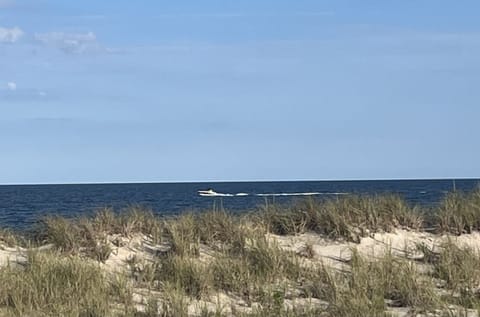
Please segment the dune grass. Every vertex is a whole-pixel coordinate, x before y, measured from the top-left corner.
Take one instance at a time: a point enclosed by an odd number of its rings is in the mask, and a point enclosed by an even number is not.
[[[0,227],[0,246],[4,245],[8,247],[12,247],[17,246],[25,244],[24,243],[23,239],[10,229],[1,229]]]
[[[438,217],[436,221],[438,227],[441,232],[446,232],[459,235],[463,233],[469,233],[480,230],[480,188],[478,188],[468,193],[462,192],[452,192],[447,194],[443,200],[435,213]]]
[[[155,279],[159,281],[162,286],[166,284],[175,286],[178,289],[182,291],[187,295],[194,298],[200,299],[204,296],[207,295],[211,286],[211,277],[204,266],[191,259],[187,259],[180,256],[174,255],[160,260],[160,264],[155,272]]]
[[[435,257],[429,261],[433,267],[431,274],[433,277],[443,282],[443,288],[447,290],[449,295],[443,296],[447,302],[456,304],[466,309],[473,308],[480,309],[480,256],[479,251],[467,246],[462,246],[457,244],[450,238],[439,246],[439,250]]]
[[[87,263],[78,258],[59,257],[55,254],[40,254],[30,253],[24,267],[16,268],[8,266],[0,269],[0,307],[4,307],[11,315],[22,316],[33,314],[43,316],[105,316],[111,312],[109,301],[111,291],[104,272],[95,264]]]
[[[249,302],[258,300],[261,295],[261,290],[267,285],[281,285],[288,280],[296,283],[302,275],[303,269],[300,265],[300,260],[296,256],[281,250],[276,244],[268,242],[264,237],[255,241],[242,252],[237,254],[227,253],[220,254],[211,263],[209,268],[213,283],[214,288],[225,292],[238,294]]]
[[[28,253],[26,262],[20,266],[8,265],[0,268],[0,315],[34,316],[188,316],[190,304],[195,301],[207,301],[220,293],[243,300],[250,310],[241,311],[234,307],[222,307],[215,310],[205,308],[198,313],[202,316],[229,316],[233,311],[236,316],[385,316],[387,309],[394,307],[408,307],[410,314],[432,314],[441,310],[452,314],[447,305],[456,305],[466,310],[480,308],[480,260],[478,251],[448,241],[434,250],[425,245],[418,245],[418,250],[424,254],[422,265],[429,266],[428,272],[420,271],[416,261],[396,256],[389,250],[374,258],[365,258],[353,248],[351,260],[338,270],[317,262],[314,247],[307,244],[301,252],[296,253],[283,250],[271,235],[298,235],[306,232],[315,233],[326,239],[359,242],[361,238],[377,232],[389,232],[397,228],[421,231],[425,222],[422,210],[408,205],[404,200],[392,195],[367,197],[350,195],[326,200],[307,199],[287,205],[266,204],[253,213],[234,215],[223,210],[189,213],[169,218],[158,217],[150,210],[136,206],[118,213],[111,209],[102,209],[90,218],[68,219],[52,216],[42,219],[27,245],[37,246],[51,243],[53,251]],[[480,189],[470,193],[450,193],[435,210],[434,222],[427,225],[436,227],[437,232],[457,235],[480,230]],[[107,274],[102,267],[114,250],[140,234],[153,245],[161,244],[167,250],[153,254],[150,260],[130,258],[125,274]],[[16,246],[23,238],[10,231],[0,231],[0,245]],[[290,300],[299,298],[322,301],[323,305],[297,306],[286,303]],[[134,300],[137,289],[149,290],[139,311]]]
[[[438,297],[434,290],[434,286],[431,279],[422,276],[418,271],[416,266],[410,261],[398,257],[394,257],[389,249],[382,256],[372,261],[364,258],[357,253],[359,252],[353,252],[351,267],[352,267],[348,282],[351,292],[352,298],[359,295],[371,299],[371,303],[383,303],[382,299],[387,299],[390,305],[396,307],[410,307],[414,312],[419,313],[431,312],[438,308],[440,302]]]
[[[334,239],[344,239],[351,241],[358,242],[360,238],[370,233],[382,231],[387,232],[395,228],[405,228],[418,229],[422,227],[423,217],[418,207],[411,207],[401,198],[393,195],[377,196],[362,196],[348,195],[340,198],[319,201],[311,198],[302,201],[287,208],[281,206],[268,204],[264,206],[259,216],[269,231],[281,235],[297,234],[307,231],[312,231]]]

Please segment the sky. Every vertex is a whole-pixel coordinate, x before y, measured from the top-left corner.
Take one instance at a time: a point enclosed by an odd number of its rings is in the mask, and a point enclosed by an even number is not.
[[[0,0],[0,184],[51,183],[215,181],[220,180],[301,180],[480,177],[480,159],[480,2],[476,0],[450,1],[438,0],[330,0],[202,0],[168,1],[160,0],[128,1]]]

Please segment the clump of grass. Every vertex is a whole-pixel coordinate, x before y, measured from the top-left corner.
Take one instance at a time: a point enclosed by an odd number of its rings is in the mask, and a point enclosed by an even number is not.
[[[269,231],[278,234],[297,234],[309,230],[322,234],[335,239],[342,238],[352,241],[359,242],[359,238],[371,232],[390,231],[397,227],[419,229],[422,225],[423,219],[417,208],[412,208],[400,197],[392,195],[368,197],[362,196],[349,195],[344,197],[319,201],[309,198],[289,208],[283,208],[267,205],[261,213],[262,219]]]
[[[460,247],[450,239],[440,246],[441,250],[438,260],[433,263],[433,273],[435,277],[445,281],[446,283],[446,287],[457,292],[469,290],[471,293],[475,292],[480,284],[480,257],[477,251],[467,246]]]
[[[155,242],[158,242],[160,238],[161,228],[161,223],[158,218],[154,216],[153,212],[149,209],[134,205],[135,206],[131,206],[120,215],[119,220],[120,224],[121,232],[124,236],[129,237],[133,234],[140,232],[145,234],[150,235],[154,238]]]
[[[119,213],[115,213],[113,209],[109,208],[104,208],[97,211],[92,220],[93,228],[98,232],[106,234],[120,234],[125,237],[130,237],[136,233],[142,233],[151,237],[154,244],[155,243],[160,243],[163,231],[162,221],[153,214],[152,210],[137,205],[133,205]]]
[[[385,310],[384,291],[383,281],[378,279],[377,275],[373,275],[374,268],[360,256],[356,250],[353,250],[351,264],[351,272],[338,276],[342,278],[339,282],[345,284],[340,286],[336,296],[330,304],[328,310],[331,316],[382,316]]]
[[[298,206],[282,206],[275,204],[269,204],[267,203],[263,206],[261,206],[259,214],[268,231],[280,235],[296,235],[305,232],[308,223],[312,221],[307,213],[304,211],[297,209]]]
[[[130,280],[127,275],[119,273],[109,277],[109,283],[110,286],[109,293],[110,298],[114,298],[123,306],[125,313],[129,314],[135,311],[135,308],[133,300],[133,288]]]
[[[218,242],[218,241],[227,242],[232,238],[232,234],[237,230],[238,226],[235,220],[232,215],[223,210],[219,211],[209,211],[196,216],[196,230],[199,237],[202,242],[206,244],[212,244]]]
[[[261,311],[268,312],[268,314],[277,316],[282,314],[285,309],[284,302],[285,304],[285,290],[277,288],[264,288],[261,294],[260,298],[259,303],[261,307]]]
[[[250,297],[254,291],[253,289],[256,285],[254,280],[255,276],[253,276],[249,269],[249,265],[247,260],[243,258],[234,258],[223,255],[225,256],[220,256],[214,259],[210,266],[212,273],[212,280],[214,288],[226,291],[227,292],[236,292],[241,294],[246,297]]]
[[[301,287],[306,297],[311,297],[321,299],[333,304],[336,300],[340,291],[339,285],[341,278],[339,278],[338,273],[328,268],[323,263],[319,266],[315,266],[305,270]]]
[[[120,232],[120,224],[118,219],[118,215],[116,214],[112,208],[103,208],[98,210],[97,210],[92,219],[93,226],[97,231],[106,233],[111,234]]]
[[[31,253],[28,258],[28,262],[23,269],[8,267],[0,268],[0,307],[4,307],[12,314],[19,316],[40,313],[50,316],[106,316],[111,310],[109,298],[110,290],[109,284],[103,272],[98,266],[87,263],[76,257],[61,258],[56,254],[39,254]]]
[[[299,263],[294,255],[291,255],[281,249],[276,243],[269,241],[264,237],[262,237],[252,241],[252,243],[245,251],[244,256],[248,261],[251,272],[255,275],[263,278],[268,282],[275,282],[275,280],[281,277],[288,278],[293,278],[295,279],[299,277],[301,268]]]
[[[53,244],[59,251],[69,254],[82,254],[102,262],[106,262],[112,251],[109,241],[107,241],[107,235],[112,234],[120,234],[126,237],[130,237],[135,233],[142,233],[151,237],[153,243],[158,243],[162,240],[163,228],[162,221],[158,218],[149,210],[138,207],[131,207],[118,216],[112,209],[107,208],[97,211],[93,218],[68,219],[56,216],[48,216],[41,220],[34,235],[34,239],[38,244],[49,243]]]
[[[199,256],[199,238],[196,232],[196,218],[191,214],[186,214],[178,218],[170,220],[165,223],[165,230],[166,238],[170,242],[171,246],[171,252],[177,255],[182,256]]]
[[[301,267],[297,257],[282,250],[274,243],[268,241],[264,236],[251,241],[249,245],[240,253],[236,254],[228,253],[224,253],[216,257],[212,262],[209,267],[212,274],[212,279],[214,288],[228,292],[233,292],[239,294],[249,301],[257,299],[261,294],[261,290],[267,285],[273,285],[290,280],[296,282],[302,274],[303,269]]]
[[[76,234],[79,236],[77,241],[78,245],[77,247],[79,251],[83,252],[83,254],[100,262],[104,263],[109,257],[112,251],[112,249],[109,243],[106,238],[106,233],[95,228],[94,222],[90,221],[90,219],[82,218],[77,221],[76,223],[72,223],[71,226],[72,230],[76,230]]]
[[[6,245],[8,247],[12,247],[17,246],[23,243],[23,239],[22,239],[10,229],[1,229],[0,227],[0,248],[2,244]]]
[[[439,207],[438,217],[437,221],[439,230],[442,232],[446,232],[458,235],[465,233],[469,233],[480,230],[480,188],[478,188],[470,193],[458,192],[451,192],[446,195]]]
[[[133,257],[126,262],[130,268],[131,276],[135,281],[137,286],[142,287],[156,287],[156,278],[157,272],[159,269],[160,262],[148,262],[144,260],[140,261],[137,257]]]
[[[436,279],[441,281],[440,286],[445,288],[451,292],[443,297],[447,303],[458,305],[466,309],[476,309],[480,307],[480,268],[478,265],[480,262],[480,256],[479,251],[467,246],[460,246],[449,238],[438,246],[438,251],[435,251],[431,248],[424,245],[419,248],[425,255],[423,261],[431,265],[432,269],[430,274]]]
[[[182,288],[178,288],[177,284],[165,283],[163,290],[164,298],[161,306],[161,310],[160,317],[188,317],[188,298]]]
[[[211,284],[210,275],[204,266],[195,262],[191,259],[175,255],[173,255],[161,260],[160,261],[155,273],[155,279],[161,283],[174,285],[188,295],[195,298],[199,299],[208,293]]]
[[[434,290],[433,282],[419,273],[416,266],[413,262],[403,259],[395,258],[389,250],[381,259],[375,261],[371,264],[372,274],[376,273],[382,283],[385,294],[383,295],[392,302],[390,305],[404,307],[410,307],[418,312],[429,312],[433,311],[438,307],[439,299]]]
[[[59,251],[67,253],[78,253],[80,246],[81,235],[78,226],[76,226],[69,220],[65,218],[56,216],[48,216],[41,220],[38,231],[36,232],[35,239],[40,243],[52,243]]]
[[[403,199],[393,195],[367,197],[365,196],[349,196],[351,195],[334,200],[329,200],[320,209],[317,218],[319,222],[316,226],[317,231],[319,230],[334,237],[339,236],[352,235],[351,228],[355,228],[363,235],[367,229],[371,232],[384,231],[388,232],[397,227],[406,227],[416,229],[420,228],[422,222],[422,218],[416,209],[409,207]],[[321,228],[322,222],[331,223],[331,229],[327,228]]]
[[[342,284],[337,289],[335,298],[330,298],[331,303],[329,310],[332,315],[345,316],[382,316],[386,308],[385,300],[389,300],[389,305],[403,307],[410,307],[413,312],[432,312],[439,307],[440,300],[436,294],[431,280],[422,277],[413,263],[403,259],[395,258],[388,250],[382,258],[371,261],[362,258],[357,251],[353,251],[351,263],[351,272],[343,274]]]
[[[55,216],[50,216],[42,220],[40,229],[36,234],[36,240],[40,243],[50,243],[54,245],[56,249],[63,253],[75,255],[82,254],[101,262],[105,262],[111,254],[112,250],[106,238],[104,233],[98,231],[90,220],[85,218],[79,219],[75,221]]]
[[[196,225],[196,233],[201,242],[212,247],[217,250],[222,251],[227,251],[231,253],[238,253],[245,249],[247,241],[255,235],[255,230],[253,224],[247,225],[243,219],[232,215],[223,210],[221,211],[212,211],[200,214],[195,221]]]

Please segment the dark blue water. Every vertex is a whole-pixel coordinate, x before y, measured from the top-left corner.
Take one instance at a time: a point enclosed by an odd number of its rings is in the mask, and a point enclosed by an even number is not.
[[[268,182],[188,183],[124,184],[43,185],[0,186],[0,227],[26,228],[46,214],[57,214],[68,217],[91,213],[98,208],[109,206],[120,209],[133,204],[138,204],[151,208],[156,213],[166,215],[177,214],[186,210],[202,210],[222,206],[228,210],[237,211],[251,210],[267,200],[285,204],[301,196],[295,194],[310,193],[318,197],[332,197],[345,194],[370,194],[393,193],[399,194],[412,204],[431,205],[438,203],[447,191],[451,191],[454,185],[452,180],[399,180],[385,181],[334,181]],[[480,180],[455,180],[456,190],[468,191],[478,186]],[[235,195],[240,193],[242,196],[202,197],[196,191],[212,188],[218,193]]]

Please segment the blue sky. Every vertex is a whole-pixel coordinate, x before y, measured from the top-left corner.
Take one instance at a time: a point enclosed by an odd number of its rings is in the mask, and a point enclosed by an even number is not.
[[[406,1],[278,0],[120,1],[0,0],[0,183],[49,183],[159,181],[416,178],[480,177],[479,119],[480,115],[480,2],[465,0],[461,2],[436,0]]]

